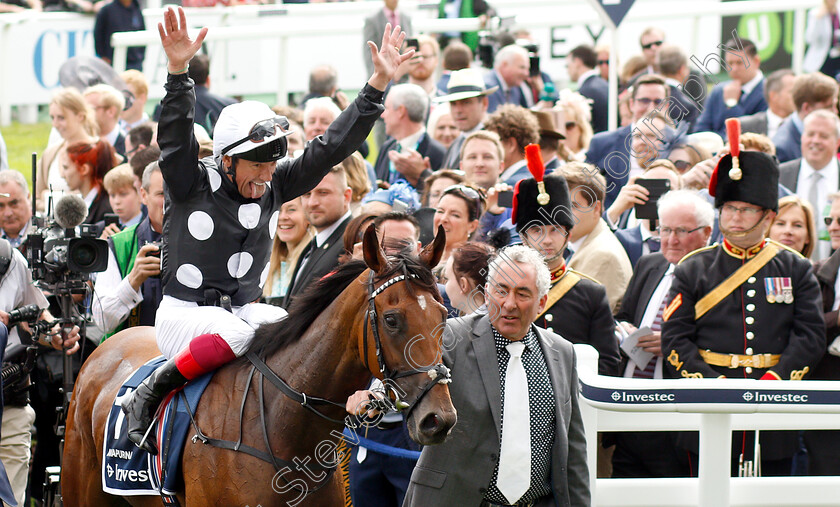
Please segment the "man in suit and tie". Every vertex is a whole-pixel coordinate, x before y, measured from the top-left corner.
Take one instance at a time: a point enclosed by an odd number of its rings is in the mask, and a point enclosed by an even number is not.
[[[540,138],[539,131],[539,124],[529,110],[523,107],[510,104],[505,104],[487,118],[485,129],[498,134],[504,150],[504,157],[503,161],[504,169],[499,179],[512,186],[522,179],[530,175],[525,158],[525,147],[530,144],[537,144]]]
[[[690,74],[687,57],[684,51],[676,45],[663,45],[657,53],[657,65],[668,86],[670,103],[668,110],[668,115],[678,128],[682,127],[687,132],[691,131],[700,114],[700,109],[696,102],[683,93],[683,86]]]
[[[571,193],[572,209],[575,219],[575,224],[570,233],[568,247],[572,253],[567,266],[591,277],[604,285],[613,313],[617,310],[632,273],[632,266],[624,250],[602,217],[605,181],[602,175],[592,165],[571,161],[557,170],[565,177]]]
[[[663,195],[658,202],[658,212],[662,242],[661,252],[642,256],[631,279],[616,318],[623,331],[622,335],[627,336],[640,328],[648,327],[653,332],[639,339],[639,346],[654,355],[645,365],[639,365],[623,354],[621,375],[628,378],[663,378],[663,357],[661,345],[662,312],[666,304],[676,265],[687,253],[706,246],[714,219],[714,211],[710,203],[691,190],[676,190]],[[606,440],[616,445],[613,457],[613,477],[634,478],[688,476],[687,459],[676,451],[673,432],[623,432],[611,434]]]
[[[112,86],[104,83],[100,83],[86,88],[83,94],[86,101],[95,112],[95,118],[100,130],[100,136],[109,142],[120,156],[125,156],[125,135],[119,123],[120,116],[125,106],[125,99],[121,92]]]
[[[428,134],[425,127],[425,121],[429,106],[429,97],[420,86],[412,84],[399,84],[392,86],[385,100],[385,109],[381,117],[385,124],[385,133],[389,138],[380,150],[374,168],[378,180],[390,183],[402,178],[416,188],[421,181],[433,171],[440,169],[445,152],[445,148]]]
[[[590,506],[590,495],[584,432],[578,401],[578,385],[574,351],[570,343],[554,333],[535,327],[532,322],[545,306],[550,286],[550,273],[541,256],[529,247],[518,245],[505,248],[491,261],[485,293],[488,311],[448,320],[444,336],[444,363],[452,369],[453,376],[450,393],[454,405],[458,407],[459,424],[443,444],[424,448],[412,475],[404,506],[415,507],[462,505],[479,506],[517,505],[552,506]]]
[[[801,141],[804,128],[804,119],[813,111],[820,109],[825,109],[835,114],[837,113],[838,94],[838,84],[836,80],[821,73],[814,73],[797,76],[794,81],[792,94],[796,110],[780,128],[772,139],[776,147],[776,155],[780,163],[796,159],[802,157]]]
[[[705,102],[704,109],[695,125],[694,132],[710,131],[716,132],[725,138],[725,119],[748,115],[768,109],[764,96],[764,76],[760,69],[760,61],[755,44],[751,40],[736,38],[725,43],[728,49],[724,53],[724,66],[731,80],[716,85]]]
[[[577,83],[578,93],[591,100],[591,125],[595,133],[606,131],[608,127],[608,100],[609,86],[606,80],[600,77],[600,72],[597,68],[597,54],[591,46],[582,45],[574,48],[567,57],[567,69],[570,79]]]
[[[765,78],[764,91],[765,99],[768,105],[767,110],[758,112],[751,115],[740,117],[742,133],[755,133],[764,135],[772,139],[776,134],[781,125],[795,110],[792,93],[795,74],[789,69],[780,69],[772,73]]]
[[[316,235],[303,251],[295,267],[291,283],[283,307],[288,308],[293,297],[305,290],[308,286],[333,270],[338,264],[338,257],[343,251],[343,233],[352,216],[349,208],[352,192],[347,183],[347,177],[342,164],[332,168],[315,188],[301,196],[305,217],[316,230]]]
[[[495,56],[493,70],[485,76],[485,85],[488,89],[498,87],[496,91],[489,96],[488,113],[493,113],[500,105],[511,104],[528,107],[526,99],[522,91],[521,86],[529,76],[530,63],[528,51],[524,48],[515,44],[510,44],[500,49]]]
[[[811,112],[804,120],[804,130],[802,134],[802,157],[780,164],[780,183],[804,199],[810,202],[814,209],[817,217],[823,217],[829,205],[829,195],[840,190],[840,165],[837,158],[837,151],[840,146],[840,117],[827,110],[822,109]],[[827,237],[826,228],[820,221],[817,225],[820,237],[827,239],[820,240],[811,258],[824,259],[830,255],[831,249]]]
[[[413,35],[410,16],[398,8],[399,0],[384,0],[384,6],[375,13],[365,19],[363,31],[363,41],[378,41],[385,29],[386,24],[390,23],[393,30],[398,25],[406,33],[406,37],[412,37]],[[366,43],[363,49],[363,56],[367,73],[370,74],[373,72],[373,64]]]
[[[461,132],[446,151],[442,168],[455,169],[459,167],[461,156],[462,146],[467,136],[484,128],[483,122],[488,109],[489,100],[487,96],[497,91],[497,87],[486,88],[480,69],[467,68],[452,72],[447,87],[447,94],[434,99],[439,102],[449,102],[452,118],[458,128]]]
[[[641,131],[640,127],[645,123],[650,123],[652,117],[662,114],[663,106],[667,108],[668,90],[664,78],[654,73],[639,78],[633,87],[630,97],[629,106],[633,116],[633,122],[629,125],[610,131],[599,133],[592,138],[586,157],[587,162],[596,166],[606,178],[606,190],[605,207],[609,207],[617,196],[620,190],[631,177],[642,173],[643,169],[637,159],[641,154],[631,152],[632,136]],[[665,158],[668,154],[663,150],[654,158]],[[671,135],[669,131],[656,129],[662,134]],[[650,156],[650,151],[646,150],[645,156]]]

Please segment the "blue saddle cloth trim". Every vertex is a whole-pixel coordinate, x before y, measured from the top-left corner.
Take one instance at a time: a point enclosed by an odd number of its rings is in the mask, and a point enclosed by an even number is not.
[[[188,408],[183,401],[185,397],[193,413],[202,394],[212,377],[211,372],[192,381],[183,389],[168,397],[154,432],[160,452],[157,456],[151,456],[128,440],[125,428],[125,418],[120,406],[123,399],[127,398],[135,388],[166,360],[162,355],[144,364],[123,383],[112,406],[107,419],[103,450],[102,485],[106,493],[123,496],[175,494],[181,484],[180,464],[186,435],[191,425]]]

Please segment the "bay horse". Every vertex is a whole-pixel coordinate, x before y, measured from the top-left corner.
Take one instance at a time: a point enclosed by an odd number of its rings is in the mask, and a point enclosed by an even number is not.
[[[441,362],[440,340],[446,315],[431,270],[439,262],[446,241],[442,229],[417,258],[402,254],[386,257],[371,225],[363,237],[364,261],[351,261],[324,278],[292,304],[286,319],[259,327],[247,354],[262,357],[266,366],[290,386],[294,394],[282,394],[274,382],[258,373],[248,358],[241,358],[217,370],[195,410],[195,422],[205,437],[236,442],[241,437],[242,444],[267,452],[288,466],[281,468],[249,454],[207,445],[189,430],[182,459],[184,484],[176,496],[181,506],[286,505],[317,506],[344,505],[340,474],[332,473],[348,397],[358,390],[365,389],[372,375],[396,385],[389,390],[392,398],[401,392],[396,406],[404,407],[410,438],[423,445],[442,443],[457,420],[448,391],[448,372]],[[102,492],[101,476],[103,435],[109,410],[122,383],[142,364],[159,355],[152,327],[136,327],[115,334],[96,349],[80,371],[69,407],[61,479],[62,496],[65,506],[161,505],[161,499],[153,496],[118,497]],[[302,392],[309,402],[291,399]],[[316,397],[332,401],[315,404]]]

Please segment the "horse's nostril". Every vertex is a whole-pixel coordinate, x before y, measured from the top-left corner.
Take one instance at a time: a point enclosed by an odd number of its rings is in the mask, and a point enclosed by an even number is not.
[[[432,434],[437,432],[440,428],[440,420],[437,414],[429,414],[422,420],[421,425],[421,431],[428,434]]]

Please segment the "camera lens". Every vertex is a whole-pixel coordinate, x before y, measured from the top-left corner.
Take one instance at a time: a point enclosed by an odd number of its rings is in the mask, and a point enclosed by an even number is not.
[[[90,267],[96,258],[96,249],[90,244],[84,243],[77,246],[71,253],[73,263],[79,267],[86,268]]]

